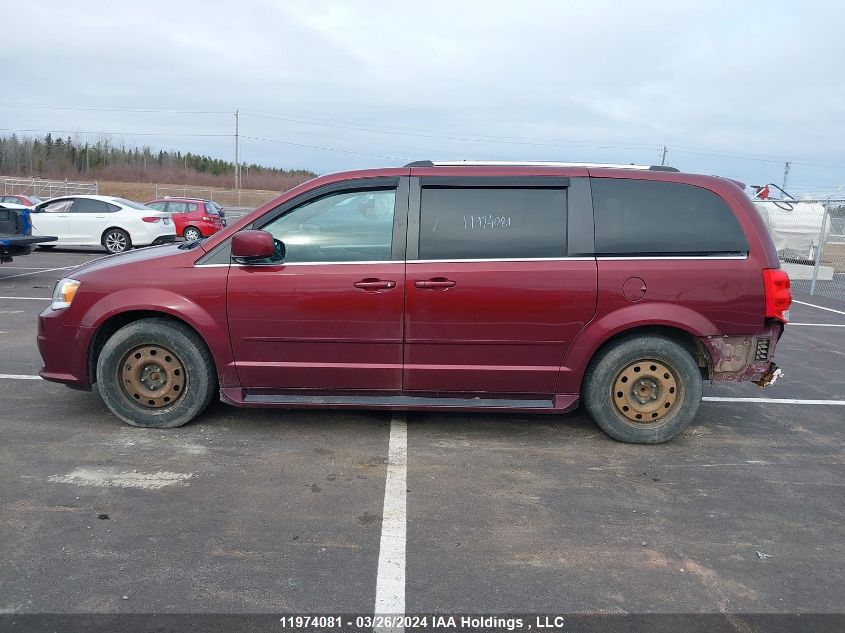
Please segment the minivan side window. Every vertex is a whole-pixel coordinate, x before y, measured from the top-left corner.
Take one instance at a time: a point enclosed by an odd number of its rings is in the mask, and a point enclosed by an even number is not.
[[[395,196],[395,189],[343,192],[330,194],[296,207],[262,227],[284,243],[286,248],[285,263],[320,262],[388,261],[391,257]]]
[[[591,183],[595,220],[595,247],[597,255],[703,255],[723,253],[747,253],[749,247],[742,229],[732,211],[718,195],[706,189],[687,184],[655,181],[602,178],[592,178]]]
[[[438,260],[552,258],[564,257],[566,252],[566,188],[425,187],[421,188],[419,258]]]

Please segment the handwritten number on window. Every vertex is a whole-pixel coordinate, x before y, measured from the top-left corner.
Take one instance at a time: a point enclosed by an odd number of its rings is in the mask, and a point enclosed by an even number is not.
[[[464,224],[464,229],[475,231],[489,229],[509,229],[512,225],[512,220],[510,216],[504,216],[489,214],[485,216],[479,215],[463,216]]]

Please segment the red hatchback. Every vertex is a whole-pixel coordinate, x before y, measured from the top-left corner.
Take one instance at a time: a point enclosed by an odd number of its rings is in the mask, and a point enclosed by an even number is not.
[[[38,344],[44,362],[41,377],[85,390],[96,384],[108,408],[130,425],[163,428],[183,425],[199,415],[218,393],[226,403],[244,407],[306,407],[566,412],[582,401],[595,422],[616,440],[657,444],[678,435],[693,419],[701,402],[703,380],[772,384],[780,372],[771,358],[788,318],[791,294],[771,239],[751,201],[732,180],[649,167],[547,164],[421,164],[324,176],[297,187],[206,240],[138,251],[81,265],[56,285],[52,305],[40,314]]]
[[[35,196],[30,195],[12,194],[8,194],[4,195],[0,195],[0,204],[6,203],[19,204],[28,207],[33,207],[43,202],[44,200]]]
[[[145,203],[145,205],[160,211],[166,211],[171,213],[175,226],[177,236],[181,236],[187,241],[193,241],[205,237],[209,237],[227,225],[212,202],[199,199],[166,197],[157,199]]]

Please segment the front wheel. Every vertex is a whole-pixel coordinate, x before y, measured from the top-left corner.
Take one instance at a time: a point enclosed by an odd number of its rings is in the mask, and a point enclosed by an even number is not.
[[[152,428],[174,428],[188,423],[202,412],[214,397],[217,383],[213,360],[205,344],[196,332],[183,323],[161,318],[150,318],[134,322],[118,330],[104,345],[97,362],[97,380],[99,393],[110,410],[123,421],[133,426]]]
[[[121,229],[114,228],[109,230],[103,235],[102,242],[103,244],[108,251],[113,254],[119,254],[131,249],[132,245],[130,237],[128,233]]]
[[[665,337],[652,335],[629,336],[606,348],[591,362],[586,374],[582,394],[587,411],[598,426],[612,437],[622,442],[646,444],[663,443],[679,435],[692,421],[698,411],[702,395],[702,379],[696,360],[683,346]]]

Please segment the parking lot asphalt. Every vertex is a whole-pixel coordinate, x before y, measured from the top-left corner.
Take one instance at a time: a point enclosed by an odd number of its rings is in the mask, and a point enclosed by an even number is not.
[[[717,613],[837,613],[845,604],[845,451],[845,407],[767,402],[704,402],[696,422],[676,440],[656,447],[615,443],[594,426],[582,410],[563,416],[419,413],[407,415],[407,531],[404,549],[406,612]],[[78,392],[38,380],[0,378],[0,482],[0,613],[79,612],[372,612],[376,594],[391,415],[368,412],[241,410],[217,403],[197,422],[168,432],[127,427],[110,415],[95,393]],[[705,397],[845,400],[845,327],[845,315],[795,303],[791,314],[796,325],[788,327],[776,354],[786,378],[766,391],[747,384],[706,387]],[[35,375],[41,365],[35,344],[36,315],[46,304],[52,285],[71,266],[101,255],[94,251],[39,251],[0,268],[0,297],[0,319],[0,375]],[[843,305],[800,295],[800,300],[845,312]]]

